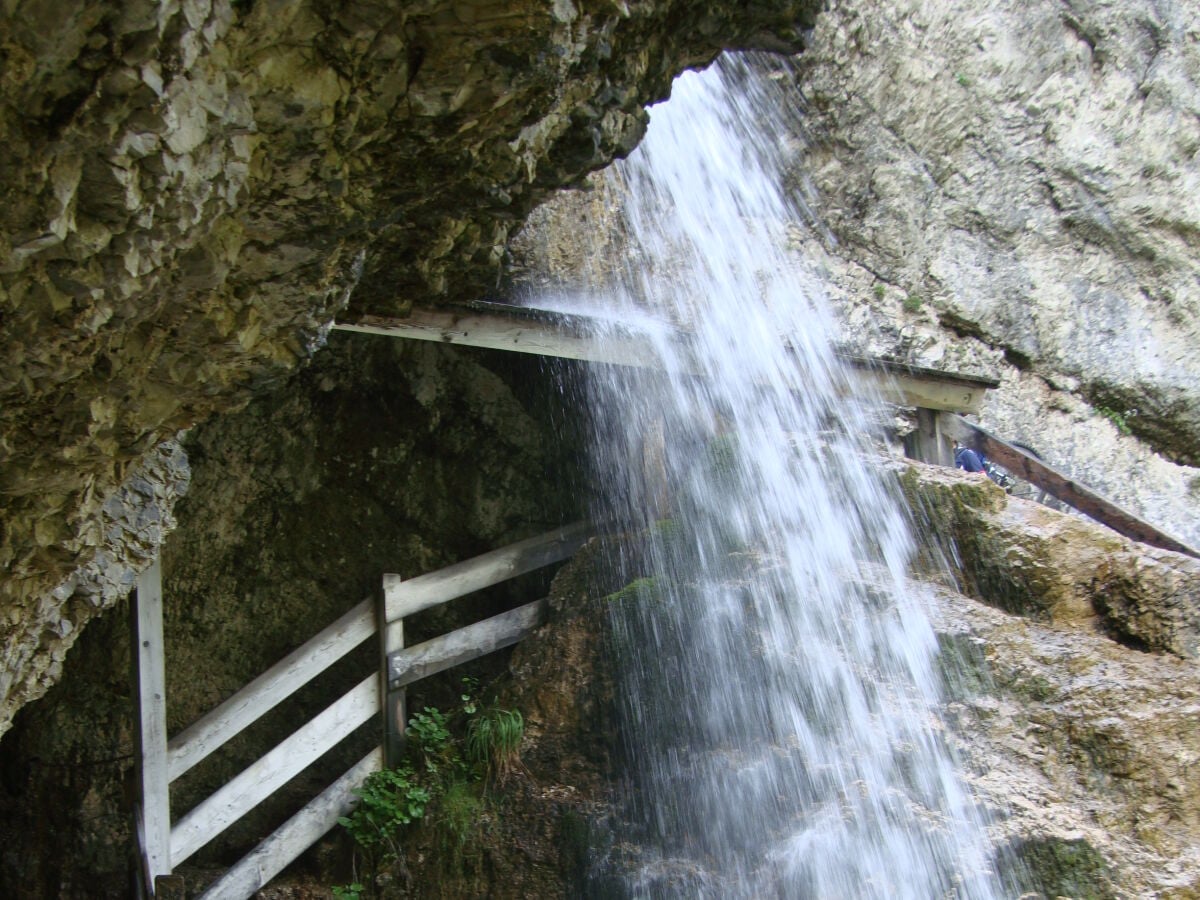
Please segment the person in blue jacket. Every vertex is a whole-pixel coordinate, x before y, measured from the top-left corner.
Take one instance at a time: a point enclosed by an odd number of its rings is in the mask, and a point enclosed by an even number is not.
[[[985,469],[982,458],[976,451],[963,445],[958,441],[954,441],[954,459],[956,467],[972,473],[984,473]]]

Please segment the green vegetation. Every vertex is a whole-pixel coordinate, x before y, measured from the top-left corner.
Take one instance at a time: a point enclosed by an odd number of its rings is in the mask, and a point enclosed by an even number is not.
[[[971,82],[969,78],[964,74],[959,72],[954,75],[956,83],[960,86],[965,88],[970,86]]]
[[[883,299],[885,295],[885,287],[881,284],[876,284],[873,288],[873,293],[875,298],[879,300]]]
[[[902,302],[903,309],[910,313],[918,312],[922,307],[923,301],[919,296],[914,293],[908,293]]]
[[[521,769],[520,745],[524,735],[524,719],[518,711],[491,706],[483,710],[476,696],[478,685],[474,679],[464,678],[460,709],[452,717],[429,705],[413,715],[408,721],[405,761],[396,767],[371,774],[355,792],[359,799],[352,813],[338,820],[355,842],[355,878],[350,884],[333,887],[334,897],[352,900],[377,896],[375,886],[382,871],[402,859],[405,829],[425,821],[434,831],[451,859],[460,863],[470,844],[480,835],[488,805],[488,786],[499,785]],[[360,861],[366,877],[358,878]]]
[[[1110,420],[1115,426],[1120,434],[1125,435],[1130,435],[1132,431],[1126,420],[1126,415],[1108,407],[1098,407],[1097,411],[1099,415]]]
[[[607,602],[616,603],[636,602],[640,603],[654,601],[660,598],[661,593],[657,577],[641,577],[632,581],[619,590],[608,595],[604,598]]]
[[[1038,891],[1046,897],[1088,898],[1092,900],[1111,900],[1116,896],[1110,884],[1110,872],[1108,864],[1096,849],[1084,840],[1041,839],[1025,841],[1012,849],[1026,870],[1020,877],[1024,889]]]
[[[524,734],[524,721],[519,711],[493,708],[472,719],[469,724],[467,734],[467,754],[472,763],[485,773],[485,781],[501,784],[520,767],[520,744]]]
[[[413,768],[407,764],[396,768],[379,771],[370,775],[356,791],[359,801],[351,815],[338,819],[360,847],[373,852],[381,849],[386,857],[394,858],[399,855],[398,839],[400,827],[421,818],[432,796],[429,788],[421,786]]]

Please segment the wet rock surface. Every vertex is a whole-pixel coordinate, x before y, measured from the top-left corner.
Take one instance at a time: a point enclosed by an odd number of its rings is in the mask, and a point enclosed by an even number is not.
[[[947,720],[974,789],[991,813],[993,836],[1023,886],[1047,896],[1102,897],[1195,897],[1200,890],[1200,781],[1196,776],[1200,737],[1194,723],[1200,710],[1200,677],[1195,668],[1200,568],[1193,559],[1131,542],[1091,522],[1010,497],[988,481],[953,470],[913,465],[900,478],[930,545],[959,561],[954,571],[963,592],[940,588],[929,595],[947,683]]]
[[[1132,576],[1136,587],[1087,578],[1087,569],[1101,559],[1120,569],[1144,549],[1071,516],[1024,503],[958,472],[921,467],[908,477],[907,491],[919,490],[923,507],[957,508],[987,534],[994,551],[990,576],[953,589],[925,561],[917,560],[917,586],[939,637],[946,739],[960,759],[966,780],[985,811],[997,851],[996,866],[1012,896],[1094,898],[1191,898],[1200,893],[1200,782],[1195,773],[1200,754],[1200,679],[1194,663],[1173,651],[1138,648],[1116,635],[1108,605],[1125,590],[1170,611],[1181,585],[1195,591],[1200,572],[1168,553]],[[639,864],[630,836],[613,830],[627,793],[621,736],[612,732],[620,680],[611,667],[619,656],[611,631],[614,597],[635,603],[635,593],[618,591],[610,581],[613,559],[595,542],[559,573],[551,596],[556,610],[548,625],[517,648],[504,701],[524,711],[529,724],[523,747],[529,780],[515,785],[494,833],[475,847],[476,862],[461,880],[449,880],[449,896],[529,896],[541,889],[568,896],[605,896],[617,867]],[[1000,608],[987,586],[1001,581],[1047,592],[1047,603]],[[444,864],[427,835],[410,844],[409,865],[431,885]],[[960,543],[963,532],[932,515],[924,525]],[[678,885],[689,873],[665,869],[658,875]],[[1032,518],[1041,523],[1031,538],[1015,523]],[[439,896],[437,888],[412,887],[411,896]],[[1087,562],[1075,567],[1062,561],[1067,555]]]
[[[1010,497],[989,479],[942,467],[911,464],[900,477],[919,530],[930,538],[923,549],[929,569],[937,571],[947,564],[965,592],[999,609],[1042,621],[1102,628],[1109,636],[1133,647],[1194,660],[1200,655],[1200,560],[1131,541],[1080,515],[1061,513],[1037,503]]]

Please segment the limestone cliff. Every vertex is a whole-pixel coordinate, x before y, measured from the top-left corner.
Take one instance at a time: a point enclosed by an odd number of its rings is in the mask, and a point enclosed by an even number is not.
[[[974,2],[915,0],[878,4],[834,1],[818,23],[811,52],[798,61],[797,77],[807,98],[809,149],[802,154],[809,200],[833,239],[823,246],[833,294],[848,324],[846,331],[863,349],[925,364],[994,375],[1002,381],[980,417],[989,428],[1037,448],[1050,462],[1195,542],[1200,531],[1200,353],[1200,208],[1192,200],[1200,183],[1200,8],[1193,0]]]
[[[493,282],[506,235],[542,195],[629,151],[642,133],[645,103],[666,93],[673,74],[730,46],[798,47],[816,5],[806,0],[714,4],[683,0],[594,0],[340,3],[333,0],[30,1],[8,3],[0,17],[0,130],[6,149],[0,164],[5,200],[0,216],[0,462],[3,645],[8,666],[0,697],[0,733],[15,710],[56,680],[63,655],[86,620],[127,592],[131,573],[155,552],[161,535],[141,520],[169,523],[172,500],[186,485],[186,468],[157,445],[215,412],[234,409],[319,347],[336,313],[399,312],[414,301],[477,295]]]
[[[1200,541],[1200,288],[1200,215],[1190,199],[1200,184],[1200,7],[1192,0],[1173,2],[902,2],[832,2],[818,19],[809,48],[790,72],[804,117],[781,116],[773,127],[789,127],[797,155],[792,190],[799,205],[793,235],[798,252],[823,271],[848,347],[858,352],[998,378],[1002,386],[990,394],[980,421],[1000,435],[1032,446],[1051,463],[1185,539]],[[582,265],[576,233],[601,233],[621,252],[610,209],[623,199],[598,180],[591,194],[561,197],[536,212],[531,226],[515,238],[513,275],[518,282],[577,281]],[[587,279],[603,279],[603,266],[591,266]]]

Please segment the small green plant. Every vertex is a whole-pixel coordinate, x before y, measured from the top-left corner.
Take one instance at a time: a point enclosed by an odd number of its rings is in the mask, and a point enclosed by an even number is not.
[[[964,73],[955,73],[955,80],[958,85],[965,88],[970,86],[971,82],[969,78]]]
[[[423,711],[415,714],[408,721],[408,735],[413,738],[421,752],[427,756],[437,756],[445,751],[451,739],[447,716],[435,708],[426,706]]]
[[[463,713],[468,716],[474,715],[478,709],[478,703],[477,698],[479,687],[479,683],[478,679],[471,676],[464,676],[461,680],[462,687],[461,700]]]
[[[477,787],[465,781],[452,782],[438,802],[436,821],[443,845],[457,859],[468,844],[480,833],[484,804],[477,792]]]
[[[605,601],[618,603],[631,601],[642,602],[657,600],[661,595],[660,585],[656,576],[637,578],[616,592],[606,595]]]
[[[430,792],[419,783],[412,768],[405,765],[394,769],[387,769],[370,774],[362,785],[354,791],[360,800],[349,815],[337,819],[362,851],[370,876],[364,883],[356,881],[341,888],[342,893],[336,896],[360,900],[366,884],[374,885],[376,873],[401,857],[401,828],[422,817],[431,798]]]
[[[452,717],[429,705],[408,720],[407,761],[396,767],[371,774],[355,792],[359,799],[351,814],[337,819],[356,843],[355,877],[352,883],[332,888],[335,897],[353,900],[378,896],[377,875],[401,858],[405,825],[427,820],[457,863],[468,857],[466,848],[479,835],[486,816],[484,792],[488,780],[500,784],[520,768],[520,744],[524,735],[524,720],[519,712],[494,708],[481,712],[478,679],[464,676],[461,681],[462,716]],[[451,732],[452,720],[456,728],[466,719],[466,740]],[[365,864],[367,876],[359,880],[358,862]]]
[[[903,309],[908,312],[914,313],[920,310],[923,304],[922,299],[914,293],[908,293],[902,302]]]
[[[873,287],[873,291],[874,297],[878,300],[882,300],[885,295],[885,287],[881,284],[877,284]]]
[[[1096,410],[1101,416],[1110,420],[1121,435],[1130,435],[1132,432],[1125,415],[1113,409],[1106,407],[1101,407]]]
[[[512,774],[520,769],[520,745],[524,735],[524,721],[519,711],[493,708],[472,719],[468,726],[466,749],[469,759],[483,771],[485,782],[504,783]]]
[[[408,764],[372,773],[354,793],[359,797],[359,802],[349,816],[339,818],[339,824],[346,828],[357,843],[368,850],[382,846],[394,848],[394,840],[399,827],[421,818],[430,799],[430,792],[418,783],[414,770]]]

